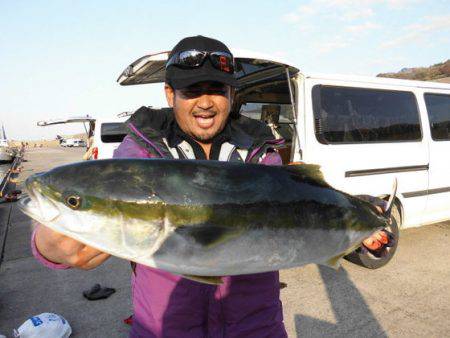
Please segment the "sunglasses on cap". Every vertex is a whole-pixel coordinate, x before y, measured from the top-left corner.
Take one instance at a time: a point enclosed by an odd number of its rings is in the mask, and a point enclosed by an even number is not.
[[[187,50],[176,53],[171,57],[169,59],[166,64],[166,69],[170,66],[174,65],[183,68],[198,68],[203,64],[208,56],[213,67],[217,69],[226,73],[233,74],[234,72],[234,62],[233,57],[230,53],[224,52],[215,52],[192,50]]]

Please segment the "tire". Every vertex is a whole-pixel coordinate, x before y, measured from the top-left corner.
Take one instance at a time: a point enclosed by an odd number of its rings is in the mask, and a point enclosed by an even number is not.
[[[394,205],[392,209],[392,224],[385,229],[392,234],[391,243],[390,247],[383,247],[379,255],[376,255],[363,246],[360,247],[353,252],[343,258],[353,263],[364,267],[370,269],[377,269],[382,267],[388,263],[391,260],[395,253],[398,245],[399,237],[399,228],[401,224],[401,217],[398,206]]]

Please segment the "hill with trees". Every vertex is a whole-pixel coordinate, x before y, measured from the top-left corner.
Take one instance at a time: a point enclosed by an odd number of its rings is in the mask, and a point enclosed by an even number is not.
[[[383,73],[376,75],[379,77],[397,78],[402,79],[443,82],[450,83],[450,58],[447,61],[440,63],[427,67],[405,68],[401,69],[399,72],[393,73]]]

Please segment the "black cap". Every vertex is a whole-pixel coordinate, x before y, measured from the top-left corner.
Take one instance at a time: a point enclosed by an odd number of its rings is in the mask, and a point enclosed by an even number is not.
[[[197,68],[188,69],[180,68],[174,65],[169,66],[166,70],[165,77],[166,82],[175,89],[179,89],[184,88],[196,83],[206,81],[212,81],[227,84],[233,87],[237,87],[238,83],[233,74],[230,74],[219,70],[212,66],[211,62],[208,57],[201,66]],[[218,40],[199,35],[197,36],[184,38],[173,48],[169,56],[169,60],[175,53],[193,49],[201,51],[220,52],[224,52],[231,53],[227,46]]]

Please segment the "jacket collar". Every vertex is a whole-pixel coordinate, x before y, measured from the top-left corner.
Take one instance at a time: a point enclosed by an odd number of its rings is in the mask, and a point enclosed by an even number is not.
[[[172,108],[153,109],[148,107],[141,107],[127,120],[127,124],[131,132],[140,138],[144,137],[151,140],[166,138],[169,139],[173,137],[176,143],[177,132],[175,128],[179,128],[176,124]],[[274,137],[269,127],[263,122],[240,115],[236,118],[230,118],[224,130],[218,137],[224,137],[232,144],[241,149],[249,149],[262,144],[275,141]]]
[[[181,129],[175,120],[173,121],[163,133],[167,140],[170,147],[175,147],[179,144],[184,140],[188,141],[191,144],[196,142]],[[212,139],[212,143],[217,143],[221,144],[231,140],[231,129],[229,123],[227,123],[224,129],[217,135]]]

